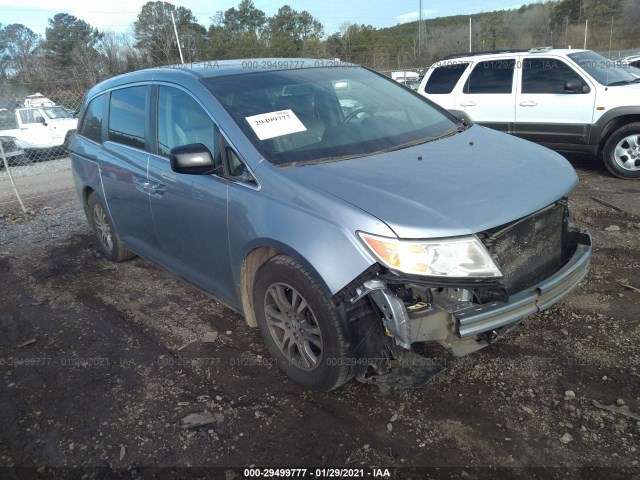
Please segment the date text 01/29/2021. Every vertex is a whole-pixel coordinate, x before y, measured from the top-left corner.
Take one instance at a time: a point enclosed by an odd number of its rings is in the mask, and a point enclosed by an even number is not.
[[[391,478],[391,471],[387,468],[317,468],[313,469],[301,468],[244,468],[243,475],[248,478],[387,478]]]

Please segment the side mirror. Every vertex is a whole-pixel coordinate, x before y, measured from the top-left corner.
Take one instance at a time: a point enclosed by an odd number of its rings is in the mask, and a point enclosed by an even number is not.
[[[583,83],[577,80],[567,80],[564,85],[564,91],[568,93],[583,93]]]
[[[43,126],[47,126],[47,124],[44,118],[40,116],[37,116],[36,118],[36,122],[39,123],[43,124]]]
[[[196,143],[176,147],[170,150],[170,164],[173,171],[183,174],[192,174],[197,175],[222,173],[222,168],[221,163],[218,159],[217,163],[206,145]]]

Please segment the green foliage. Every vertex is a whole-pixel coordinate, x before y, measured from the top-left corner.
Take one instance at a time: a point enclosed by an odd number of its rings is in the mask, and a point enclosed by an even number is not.
[[[7,79],[11,73],[23,81],[30,81],[32,77],[34,59],[32,54],[41,41],[41,37],[25,26],[21,24],[10,24],[0,30],[0,75]]]
[[[592,25],[596,25],[610,22],[612,17],[618,17],[621,13],[623,0],[562,0],[556,4],[553,10],[551,20],[553,24],[559,26],[566,25],[567,20],[569,24],[584,23],[587,19]]]
[[[224,59],[229,58],[245,58],[261,56],[265,50],[265,44],[261,34],[268,23],[264,12],[256,8],[252,0],[242,0],[237,9],[233,7],[223,12],[218,12],[213,19],[207,35],[208,39],[208,58]]]
[[[180,39],[184,44],[183,53],[186,61],[194,61],[198,59],[198,52],[204,44],[207,30],[198,23],[190,9],[183,7],[176,8],[173,4],[162,1],[149,1],[143,6],[134,23],[134,35],[137,41],[135,47],[142,51],[150,65],[177,63],[180,61],[178,46],[175,36],[171,14],[173,13]]]
[[[481,35],[483,42],[486,40],[486,44],[490,49],[495,50],[499,45],[503,47],[507,45],[500,45],[499,39],[503,38],[506,28],[504,22],[503,16],[501,12],[493,12],[486,15],[482,22]]]
[[[225,29],[235,34],[242,34],[250,32],[257,34],[263,29],[267,22],[267,20],[264,12],[256,8],[252,0],[242,0],[237,9],[233,7],[225,11],[222,22]]]
[[[317,50],[324,31],[322,24],[306,11],[299,12],[293,9],[288,5],[283,5],[275,15],[268,20],[268,27],[265,33],[271,57],[293,57],[302,55],[305,50]]]
[[[64,13],[57,13],[53,18],[48,21],[49,25],[46,29],[44,47],[47,52],[47,58],[58,68],[63,69],[69,67],[74,63],[73,52],[77,49],[93,49],[102,36],[100,32],[84,21],[79,19],[75,16]]]

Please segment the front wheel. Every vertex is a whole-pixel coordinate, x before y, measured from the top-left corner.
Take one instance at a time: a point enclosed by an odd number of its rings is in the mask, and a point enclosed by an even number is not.
[[[260,333],[269,351],[276,361],[279,368],[294,381],[306,387],[321,391],[328,391],[339,387],[349,379],[351,371],[348,356],[350,350],[346,339],[345,328],[341,321],[338,311],[313,278],[297,261],[285,255],[277,255],[267,262],[258,270],[254,285],[253,302]]]
[[[640,177],[640,123],[636,122],[624,126],[615,131],[606,141],[602,154],[604,163],[609,172],[615,176],[621,178],[636,178]]]

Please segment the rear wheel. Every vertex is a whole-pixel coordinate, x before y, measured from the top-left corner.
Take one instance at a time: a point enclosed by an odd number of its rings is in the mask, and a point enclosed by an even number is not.
[[[100,249],[106,258],[115,262],[121,262],[135,257],[135,254],[128,250],[124,245],[116,231],[108,211],[98,196],[94,192],[88,197],[89,217],[89,222],[97,238]]]
[[[624,126],[613,132],[607,140],[603,149],[603,160],[606,167],[614,176],[621,178],[636,178],[640,177],[640,123],[636,122]]]
[[[338,310],[309,273],[295,260],[285,255],[278,255],[266,262],[256,274],[253,299],[255,312],[261,335],[269,351],[276,361],[279,368],[294,381],[306,387],[321,391],[328,391],[339,387],[350,378],[349,355],[349,348]]]

